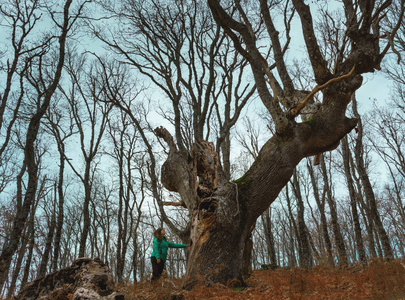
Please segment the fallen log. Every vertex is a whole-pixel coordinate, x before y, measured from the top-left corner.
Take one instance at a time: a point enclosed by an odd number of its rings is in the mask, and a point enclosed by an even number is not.
[[[73,262],[71,266],[39,278],[28,284],[13,299],[35,300],[34,299],[42,300],[59,299],[59,300],[70,299],[76,300],[83,299],[120,300],[124,300],[124,295],[118,292],[114,292],[114,281],[110,270],[108,266],[98,259],[84,258],[79,258]]]

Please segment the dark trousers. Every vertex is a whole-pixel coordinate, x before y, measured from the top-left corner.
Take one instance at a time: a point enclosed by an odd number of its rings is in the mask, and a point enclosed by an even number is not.
[[[152,279],[156,279],[160,277],[164,269],[165,263],[163,260],[160,260],[160,263],[157,263],[157,261],[156,257],[152,256],[151,259],[153,276]]]

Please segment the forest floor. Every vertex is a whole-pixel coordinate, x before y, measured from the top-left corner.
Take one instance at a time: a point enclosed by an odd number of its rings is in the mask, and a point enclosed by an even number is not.
[[[367,267],[355,266],[344,268],[338,268],[316,267],[308,271],[300,268],[279,268],[275,270],[255,270],[246,281],[247,288],[235,286],[235,282],[230,282],[227,286],[219,284],[208,287],[204,285],[198,285],[189,292],[181,288],[181,279],[162,278],[157,282],[151,283],[146,281],[119,287],[119,291],[125,295],[125,299],[161,299],[219,299],[223,300],[230,299],[337,299],[385,299],[390,300],[405,299],[405,259],[390,262],[378,261],[371,261]]]

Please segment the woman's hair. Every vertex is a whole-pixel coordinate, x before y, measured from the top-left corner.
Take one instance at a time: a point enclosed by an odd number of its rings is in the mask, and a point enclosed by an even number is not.
[[[161,228],[158,228],[158,229],[154,231],[154,236],[159,240],[157,241],[161,242],[163,237],[162,236],[161,231],[162,233],[163,228],[159,227]]]

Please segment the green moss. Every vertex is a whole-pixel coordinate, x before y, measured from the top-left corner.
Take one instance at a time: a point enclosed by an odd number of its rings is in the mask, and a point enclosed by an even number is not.
[[[243,190],[248,188],[250,185],[252,181],[252,179],[247,179],[246,173],[245,175],[244,175],[240,178],[233,181],[235,183],[238,185],[239,189]]]
[[[313,123],[314,119],[312,115],[310,118],[302,122],[308,124],[309,124]]]
[[[243,287],[234,287],[233,290],[236,291],[243,291],[247,288]]]

